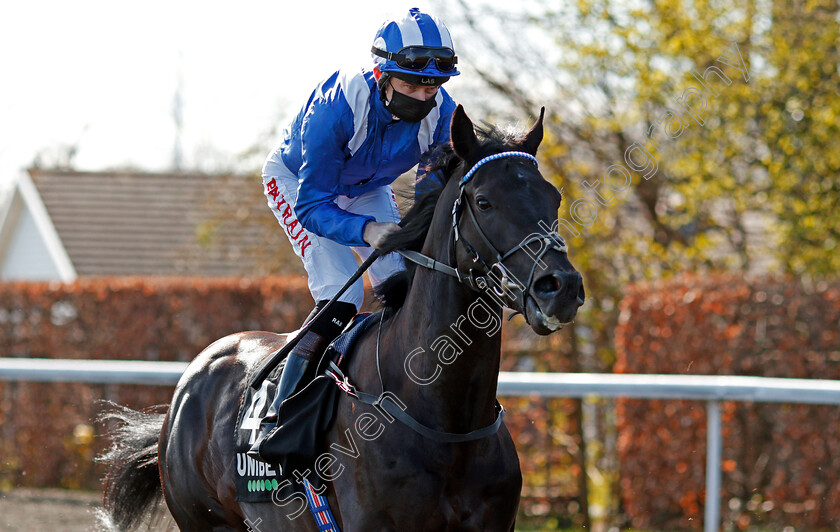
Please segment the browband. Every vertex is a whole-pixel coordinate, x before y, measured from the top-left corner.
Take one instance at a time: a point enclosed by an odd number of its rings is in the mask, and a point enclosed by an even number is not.
[[[499,159],[509,157],[522,157],[528,159],[538,166],[537,159],[532,155],[528,153],[519,151],[507,151],[487,156],[480,160],[461,178],[460,185],[463,187],[481,166],[489,162]]]

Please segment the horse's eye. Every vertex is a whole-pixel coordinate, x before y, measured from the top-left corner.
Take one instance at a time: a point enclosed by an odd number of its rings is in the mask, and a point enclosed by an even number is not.
[[[485,211],[491,208],[491,204],[490,203],[486,198],[482,197],[478,197],[477,199],[476,197],[476,204],[481,211]]]

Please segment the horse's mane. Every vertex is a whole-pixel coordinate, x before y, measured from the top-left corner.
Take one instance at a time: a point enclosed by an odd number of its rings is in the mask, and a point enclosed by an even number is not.
[[[381,250],[382,254],[398,250],[410,250],[419,251],[424,243],[439,199],[445,186],[455,174],[463,175],[462,160],[455,152],[450,143],[436,147],[432,152],[427,165],[423,169],[426,175],[417,183],[417,187],[424,191],[414,202],[400,223],[402,230],[387,237]],[[475,158],[479,159],[488,155],[518,148],[523,139],[524,133],[519,129],[511,127],[500,128],[484,122],[483,126],[475,127],[478,143]],[[416,267],[414,263],[406,261],[407,270],[393,275],[381,283],[375,291],[375,295],[385,306],[386,311],[392,311],[401,307],[405,301]]]

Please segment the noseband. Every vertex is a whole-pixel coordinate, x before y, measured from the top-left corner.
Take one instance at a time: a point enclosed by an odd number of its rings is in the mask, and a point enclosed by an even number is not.
[[[547,235],[534,233],[503,254],[492,244],[480,225],[469,202],[465,197],[465,186],[482,165],[496,160],[511,157],[526,158],[538,167],[537,159],[529,153],[518,151],[508,151],[487,156],[478,161],[459,181],[459,194],[453,205],[450,247],[450,257],[455,257],[455,249],[458,242],[462,243],[472,258],[473,263],[482,263],[483,272],[477,272],[471,268],[466,276],[457,269],[414,251],[399,251],[405,258],[421,266],[453,276],[460,282],[479,292],[483,292],[490,289],[507,308],[524,312],[527,294],[527,289],[531,287],[537,266],[549,251],[554,250],[566,253],[568,249],[560,234]],[[536,241],[543,244],[541,251],[535,258],[526,284],[523,286],[504,265],[504,261],[517,252]],[[496,261],[491,264],[481,256],[460,231],[459,227],[463,206],[473,225],[487,248],[491,249]],[[504,303],[507,297],[520,305],[518,309]],[[518,288],[522,297],[516,297],[515,292]]]

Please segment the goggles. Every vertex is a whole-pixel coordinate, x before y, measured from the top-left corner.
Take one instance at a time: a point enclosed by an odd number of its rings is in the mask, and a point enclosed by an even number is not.
[[[421,71],[427,68],[431,61],[433,60],[437,69],[441,72],[451,72],[457,63],[457,57],[451,48],[443,47],[408,46],[395,53],[381,50],[375,47],[371,47],[371,52],[376,55],[390,61],[394,61],[400,68],[413,71]]]

